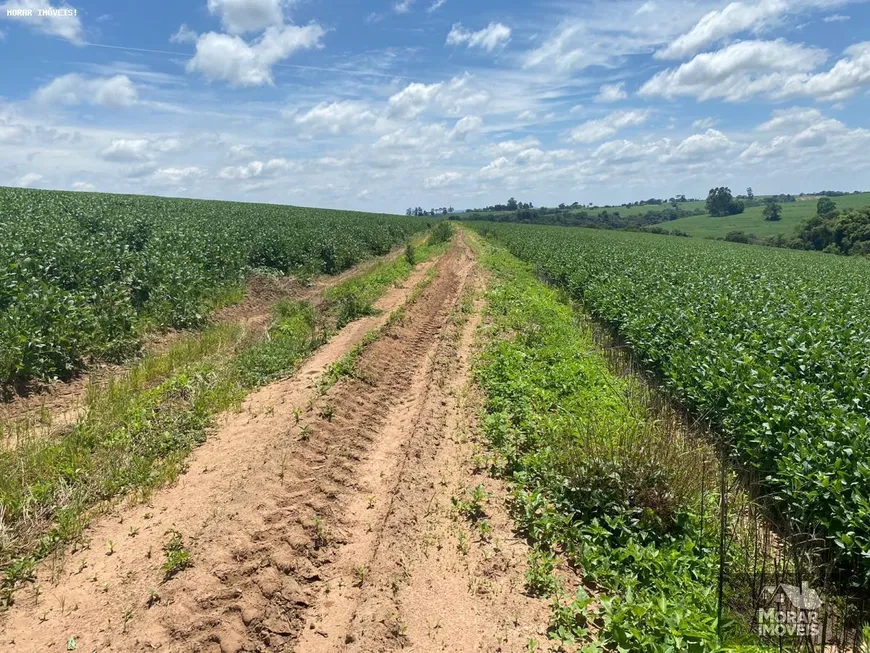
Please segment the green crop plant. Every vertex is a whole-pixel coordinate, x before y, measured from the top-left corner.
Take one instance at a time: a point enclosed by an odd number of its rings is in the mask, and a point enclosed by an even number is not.
[[[753,471],[777,518],[792,532],[815,533],[827,540],[827,553],[837,563],[840,583],[865,593],[870,587],[870,331],[870,266],[867,261],[820,254],[619,232],[482,223],[475,227],[504,244],[513,254],[533,265],[538,275],[560,287],[618,333],[662,383],[673,399],[710,420],[732,445],[733,460]]]

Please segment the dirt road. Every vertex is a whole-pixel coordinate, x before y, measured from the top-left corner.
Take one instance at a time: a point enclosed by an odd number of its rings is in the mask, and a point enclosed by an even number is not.
[[[504,507],[505,487],[474,472],[475,446],[470,433],[475,409],[468,374],[480,312],[483,280],[462,233],[437,263],[419,266],[404,287],[390,290],[379,304],[384,313],[352,323],[319,350],[294,377],[251,395],[240,412],[225,416],[215,434],[191,456],[189,469],[174,486],[155,493],[149,503],[123,507],[95,522],[88,532],[90,548],[62,555],[40,567],[37,583],[18,593],[15,606],[0,618],[0,651],[377,651],[407,648],[416,651],[520,651],[532,640],[545,641],[548,603],[522,594],[527,547],[513,535]],[[330,365],[347,354],[374,328],[382,331],[357,358],[353,373],[326,389],[319,381]],[[193,565],[166,579],[164,546],[175,536],[189,551]],[[480,513],[470,520],[460,507],[477,485]]]

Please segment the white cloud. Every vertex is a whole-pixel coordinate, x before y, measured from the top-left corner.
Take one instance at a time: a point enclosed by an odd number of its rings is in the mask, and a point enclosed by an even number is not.
[[[472,83],[472,77],[467,73],[462,76],[454,78],[447,82],[441,82],[433,84],[411,83],[402,90],[391,97],[388,102],[388,111],[390,115],[401,117],[415,117],[428,110],[439,109],[450,115],[459,115],[471,109],[483,106],[489,101],[490,97],[486,91],[476,89]]]
[[[459,45],[466,44],[468,48],[480,48],[490,52],[500,47],[504,47],[510,40],[511,34],[511,29],[503,24],[492,22],[486,27],[476,32],[465,30],[460,23],[454,24],[446,40],[446,45]]]
[[[19,124],[7,122],[0,117],[0,143],[16,143],[24,141],[29,135],[31,130],[24,126]]]
[[[252,161],[245,165],[225,167],[219,172],[218,177],[222,179],[233,180],[244,180],[264,176],[272,175],[288,171],[296,167],[294,163],[283,158],[276,158],[264,162],[257,160]]]
[[[447,172],[436,176],[429,177],[424,180],[424,188],[428,189],[441,188],[448,186],[453,185],[462,179],[462,174],[455,172]]]
[[[797,127],[804,127],[818,122],[823,119],[821,112],[816,109],[809,108],[793,107],[794,108],[774,110],[771,119],[757,126],[756,131],[768,132],[772,131],[791,130]]]
[[[17,17],[9,19],[26,25],[30,28],[42,33],[63,38],[77,45],[82,45],[84,41],[82,26],[78,15],[38,15],[40,10],[72,10],[73,8],[66,4],[53,5],[47,0],[8,0],[0,5],[0,12],[5,18],[8,10],[25,9],[31,9],[33,15],[29,17]]]
[[[291,25],[267,28],[261,36],[250,44],[238,36],[210,32],[199,36],[196,45],[196,54],[187,64],[187,71],[200,73],[210,81],[226,81],[235,86],[259,86],[273,83],[272,66],[299,50],[320,47],[325,31],[320,25],[313,23],[303,27]]]
[[[708,117],[709,118],[705,118],[696,120],[692,123],[692,128],[697,130],[704,129],[704,130],[712,128],[716,123],[716,119]]]
[[[657,52],[655,57],[665,59],[678,59],[693,55],[705,47],[734,34],[762,25],[764,21],[781,14],[789,7],[785,0],[762,0],[748,5],[742,2],[732,2],[723,9],[709,12],[687,33],[678,38],[666,48]]]
[[[850,45],[844,52],[844,57],[837,61],[830,70],[816,74],[793,75],[786,79],[773,96],[777,97],[809,96],[820,100],[839,101],[851,96],[861,87],[870,85],[870,41]]]
[[[647,119],[650,113],[646,110],[625,110],[623,111],[616,111],[602,118],[588,121],[574,128],[570,134],[570,140],[579,143],[591,143],[609,138],[624,128],[643,124]]]
[[[243,34],[249,32],[259,31],[271,26],[281,26],[283,22],[283,10],[281,0],[208,0],[208,9],[211,14],[219,16],[226,31],[232,34]]]
[[[174,167],[160,168],[153,172],[150,179],[157,184],[176,185],[191,181],[205,176],[205,171],[197,166],[188,166],[186,167]]]
[[[853,156],[866,161],[866,148],[870,146],[870,131],[863,129],[850,130],[838,120],[823,118],[797,131],[791,131],[767,141],[755,140],[740,155],[740,161],[747,163],[763,163],[769,160],[787,160],[791,163],[806,161],[828,168],[835,160],[842,166],[850,167],[855,165]],[[822,151],[827,155],[822,157]]]
[[[71,73],[54,79],[46,85],[37,90],[33,97],[39,102],[45,104],[60,104],[73,105],[85,103],[113,108],[127,107],[137,103],[138,99],[138,94],[135,86],[127,75],[116,75],[112,77],[94,78],[88,79],[76,73]]]
[[[640,96],[673,98],[679,96],[694,96],[701,100],[720,98],[730,101],[744,101],[756,95],[776,93],[788,76],[795,73],[808,72],[824,62],[828,55],[822,50],[778,40],[774,41],[746,41],[738,42],[716,52],[700,54],[677,68],[661,71],[643,85],[639,92]]]
[[[594,99],[595,102],[600,103],[613,103],[627,98],[628,96],[624,88],[624,83],[622,82],[615,84],[605,84],[600,87],[598,95]]]
[[[74,182],[71,186],[72,190],[79,191],[91,191],[95,190],[95,186],[92,184],[87,182],[83,182],[79,181],[80,182]]]
[[[427,10],[428,13],[432,13],[436,11],[442,7],[446,4],[447,0],[434,0]]]
[[[15,181],[15,186],[27,188],[39,182],[43,179],[43,176],[37,173],[32,172],[23,175]]]
[[[823,18],[823,21],[827,23],[840,22],[844,22],[850,20],[850,16],[839,14],[833,14]]]
[[[401,0],[393,5],[394,12],[401,14],[405,14],[409,12],[415,1],[416,0]]]
[[[125,163],[132,163],[149,161],[159,155],[176,152],[182,149],[181,142],[175,138],[167,138],[151,140],[145,138],[113,139],[109,145],[100,152],[101,158],[109,161]]]
[[[508,154],[516,154],[525,150],[538,147],[542,144],[536,137],[528,136],[522,139],[501,141],[488,146],[483,150],[488,156],[496,157]]]
[[[196,32],[188,28],[186,24],[182,24],[179,28],[176,33],[171,36],[169,40],[173,43],[196,43],[198,36]]]
[[[669,154],[670,160],[695,160],[701,158],[707,158],[728,152],[735,145],[723,132],[713,129],[709,129],[703,134],[694,134],[677,144]]]
[[[330,103],[322,102],[305,113],[294,117],[294,123],[299,126],[306,127],[312,132],[327,132],[335,135],[358,129],[362,125],[374,122],[376,116],[364,103],[352,101],[339,101]]]
[[[146,139],[115,139],[101,153],[101,157],[107,160],[117,162],[129,162],[144,161],[150,158],[148,150],[150,142]]]
[[[492,161],[481,169],[480,172],[481,177],[486,178],[491,178],[503,176],[506,170],[510,166],[510,162],[506,157],[502,156]]]
[[[482,119],[478,116],[467,116],[457,121],[450,135],[455,138],[463,138],[467,135],[479,131],[484,124]]]

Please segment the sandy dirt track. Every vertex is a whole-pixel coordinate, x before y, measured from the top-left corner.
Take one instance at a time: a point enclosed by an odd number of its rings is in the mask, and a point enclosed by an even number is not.
[[[175,485],[155,493],[149,503],[119,508],[93,524],[87,533],[91,546],[42,564],[36,584],[18,593],[15,606],[0,618],[0,651],[65,651],[72,638],[78,651],[447,651],[522,651],[532,639],[544,644],[549,603],[522,593],[527,546],[514,536],[504,507],[505,487],[474,472],[475,445],[471,433],[475,403],[468,376],[480,314],[483,280],[462,232],[439,261],[418,266],[402,288],[391,289],[378,304],[384,313],[352,323],[319,350],[294,377],[251,395],[240,412],[224,416],[216,433],[191,456],[189,469]],[[322,373],[373,329],[384,329],[358,358],[355,377],[346,377],[324,392],[317,390]],[[458,513],[451,501],[479,483],[485,485],[487,532]],[[165,581],[163,545],[174,531],[181,534],[191,553],[194,566]],[[401,318],[387,323],[390,313],[404,304]]]

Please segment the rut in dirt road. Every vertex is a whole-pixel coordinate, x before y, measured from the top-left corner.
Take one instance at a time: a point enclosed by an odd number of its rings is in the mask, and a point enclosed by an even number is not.
[[[531,639],[545,645],[549,602],[527,596],[523,590],[528,546],[514,535],[512,523],[504,508],[507,490],[504,484],[474,472],[475,446],[470,437],[475,405],[469,377],[475,334],[481,319],[483,280],[470,260],[462,269],[450,317],[427,341],[428,353],[406,382],[362,467],[355,497],[349,499],[341,524],[341,543],[320,568],[323,575],[305,632],[295,650],[299,653],[358,652],[401,650],[426,651],[525,651]],[[478,483],[487,486],[487,531],[461,522],[451,500]],[[376,343],[357,366],[363,378],[390,379],[389,370],[383,367],[393,347],[388,336]],[[366,390],[359,381],[351,381],[338,393],[352,401]]]

